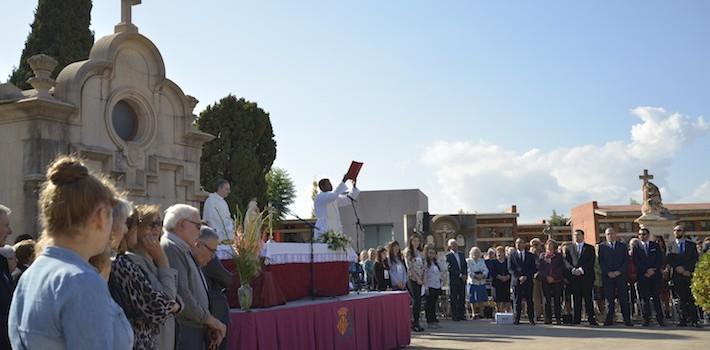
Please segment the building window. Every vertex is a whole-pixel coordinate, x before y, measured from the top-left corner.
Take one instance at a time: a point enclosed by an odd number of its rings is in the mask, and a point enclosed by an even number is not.
[[[384,247],[388,243],[393,240],[393,225],[364,225],[365,237],[365,247],[369,249],[370,248]]]
[[[125,101],[119,101],[114,107],[112,113],[112,122],[114,130],[119,137],[125,141],[133,141],[136,137],[138,129],[138,115],[130,104]]]
[[[700,224],[700,229],[703,231],[710,231],[710,221],[701,221]]]

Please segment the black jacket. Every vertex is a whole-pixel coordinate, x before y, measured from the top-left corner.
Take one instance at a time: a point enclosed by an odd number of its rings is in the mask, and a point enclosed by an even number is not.
[[[511,275],[511,286],[532,286],[534,276],[537,271],[536,259],[535,255],[527,251],[524,252],[525,256],[523,261],[520,256],[519,252],[516,251],[508,257],[508,269]],[[523,276],[527,276],[527,280],[522,285],[518,279]]]
[[[464,254],[460,252],[455,253],[459,256],[459,265],[453,252],[449,251],[446,256],[446,260],[448,264],[449,278],[450,284],[465,283],[467,276],[468,272],[468,268]],[[460,277],[463,276],[463,279]]]
[[[618,271],[622,274],[618,278],[627,278],[629,258],[627,245],[622,242],[616,242],[615,248],[607,242],[606,242],[599,245],[599,258],[602,280],[609,279],[608,272],[614,271]]]
[[[224,291],[230,287],[234,282],[234,274],[225,269],[221,263],[220,260],[215,257],[202,269],[208,286],[208,296],[210,303],[209,308],[212,315],[227,325],[229,322],[229,318],[230,308],[228,299]]]
[[[656,268],[656,273],[649,278],[653,280],[661,280],[661,271],[663,260],[662,252],[659,245],[656,242],[648,241],[648,253],[645,252],[642,246],[642,243],[639,243],[639,246],[633,250],[633,257],[636,268],[638,279],[640,280],[649,279],[644,275],[649,268]]]
[[[574,255],[576,252],[576,243],[574,243],[568,247],[565,256],[568,272],[570,272],[570,277],[573,281],[581,279],[586,283],[593,283],[595,278],[595,272],[594,268],[596,257],[594,246],[584,243],[581,254],[575,263]],[[584,271],[584,275],[580,276],[571,275],[571,270],[575,268],[580,268]]]
[[[681,266],[687,271],[694,272],[696,264],[697,264],[699,257],[697,249],[697,244],[691,240],[686,239],[683,241],[684,249],[682,253],[681,253],[679,245],[674,240],[670,242],[667,258],[668,263],[672,269],[671,274],[673,282],[687,282],[691,278],[674,272],[676,267]]]

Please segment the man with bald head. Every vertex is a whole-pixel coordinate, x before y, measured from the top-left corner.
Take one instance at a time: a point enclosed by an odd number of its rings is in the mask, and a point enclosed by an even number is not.
[[[680,312],[679,326],[684,327],[689,323],[695,327],[699,327],[698,320],[697,307],[690,288],[692,275],[694,272],[699,257],[696,243],[684,236],[684,227],[679,225],[674,228],[674,233],[675,239],[670,242],[667,256],[668,262],[672,269],[671,273],[673,285],[672,289],[674,293],[679,300]]]
[[[630,316],[630,308],[628,296],[627,273],[629,258],[627,245],[619,241],[617,234],[614,228],[610,227],[605,230],[606,242],[600,243],[599,248],[599,258],[604,296],[607,302],[607,313],[604,325],[609,326],[614,325],[615,309],[615,299],[618,299],[625,325],[629,326],[633,326]]]

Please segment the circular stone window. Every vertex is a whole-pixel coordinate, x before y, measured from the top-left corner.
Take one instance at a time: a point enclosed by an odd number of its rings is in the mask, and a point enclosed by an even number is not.
[[[119,137],[125,141],[133,141],[136,137],[137,134],[139,121],[138,116],[133,107],[127,101],[119,101],[114,107],[112,113],[112,122],[114,130]]]

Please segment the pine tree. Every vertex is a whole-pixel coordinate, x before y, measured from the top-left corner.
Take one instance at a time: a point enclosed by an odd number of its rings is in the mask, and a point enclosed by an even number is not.
[[[242,211],[246,208],[250,200],[256,198],[260,206],[265,206],[268,200],[267,193],[266,175],[270,171],[276,156],[276,144],[269,115],[255,103],[229,95],[213,105],[207,107],[200,115],[196,122],[197,127],[201,130],[217,137],[204,145],[201,160],[201,184],[207,191],[214,191],[215,181],[221,178],[231,182],[231,193],[226,199],[232,211],[238,206]]]
[[[31,31],[27,38],[20,60],[19,68],[14,69],[10,77],[10,82],[22,89],[28,89],[32,88],[26,81],[34,75],[27,62],[28,57],[42,53],[57,59],[58,64],[52,74],[54,79],[62,69],[71,63],[87,59],[94,41],[94,34],[90,29],[92,0],[39,0],[35,13],[35,19],[31,26]]]

